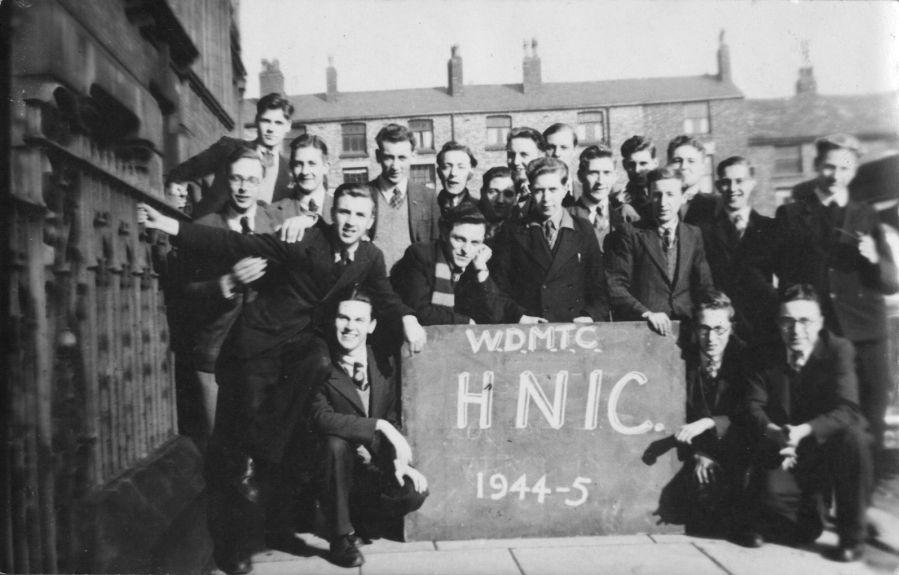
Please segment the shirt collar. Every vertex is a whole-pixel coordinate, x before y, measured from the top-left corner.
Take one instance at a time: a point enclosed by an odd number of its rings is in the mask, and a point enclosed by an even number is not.
[[[845,187],[832,194],[824,192],[818,187],[816,185],[815,194],[822,205],[827,206],[831,203],[835,202],[838,206],[842,208],[846,206],[849,200],[848,191]]]
[[[253,203],[244,213],[237,212],[229,201],[226,207],[225,219],[231,229],[238,231],[242,231],[240,224],[240,219],[245,216],[248,218],[251,229],[255,230],[255,217],[257,209],[257,204]]]
[[[345,252],[348,262],[355,262],[355,254],[359,247],[359,241],[351,246],[346,247],[338,240],[334,249],[334,262],[337,263],[341,261],[342,257],[342,252]]]
[[[388,181],[383,176],[379,176],[377,182],[378,182],[377,186],[381,194],[388,200],[389,200],[392,195],[392,191],[395,189],[399,189],[401,193],[405,196],[408,190],[408,179],[401,181],[396,185],[394,185]]]
[[[670,229],[674,232],[676,232],[677,226],[679,222],[679,218],[676,218],[664,224],[659,223],[658,228],[659,234],[662,234],[665,229]]]
[[[742,221],[748,222],[750,217],[751,207],[748,206],[740,210],[732,212],[725,211],[728,218],[731,222],[735,221],[738,215],[742,217]]]
[[[574,224],[573,219],[569,213],[567,209],[562,209],[561,214],[558,218],[553,220],[557,230],[564,228],[574,229]]]
[[[347,363],[351,364],[356,363],[361,363],[367,367],[367,350],[366,346],[360,346],[351,352],[342,354],[338,357],[341,363]]]

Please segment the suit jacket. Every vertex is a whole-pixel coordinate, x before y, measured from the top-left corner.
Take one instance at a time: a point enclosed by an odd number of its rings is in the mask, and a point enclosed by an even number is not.
[[[610,202],[608,218],[609,220],[609,226],[603,231],[598,230],[591,224],[599,246],[601,251],[604,251],[604,243],[605,239],[611,231],[616,220],[616,214],[613,213],[620,208],[612,208]],[[576,216],[585,220],[589,221],[591,210],[586,205],[582,196],[575,201],[574,205],[567,209],[572,216]],[[617,221],[623,221],[621,214],[617,214]]]
[[[717,192],[709,193],[705,193],[699,192],[691,200],[682,206],[680,213],[681,221],[689,224],[698,226],[707,222],[713,221],[720,210],[721,202],[721,196]]]
[[[732,432],[732,425],[738,418],[745,396],[745,378],[743,357],[744,349],[740,343],[732,339],[725,351],[717,378],[713,381],[708,381],[702,373],[700,353],[695,347],[688,350],[686,358],[686,388],[687,394],[686,421],[690,423],[706,417],[711,418],[715,423],[715,427],[694,438],[690,451],[702,451],[717,459],[723,457],[732,459],[739,453],[725,453],[728,449],[733,450],[738,442],[733,439],[737,434]]]
[[[748,379],[746,406],[748,410],[749,421],[756,436],[764,437],[769,423],[781,426],[788,424],[796,425],[808,422],[812,427],[814,436],[821,442],[849,426],[866,424],[859,410],[859,396],[855,365],[855,349],[849,341],[824,330],[821,335],[807,362],[797,375],[788,366],[785,349],[781,354],[780,360],[751,374]]]
[[[673,282],[668,280],[666,261],[655,222],[642,220],[634,225],[626,225],[612,233],[608,241],[608,251],[606,255],[606,275],[613,316],[616,321],[641,319],[642,314],[648,311],[666,313],[673,319],[683,320],[691,317],[694,303],[701,295],[714,287],[706,257],[701,232],[697,227],[681,222],[677,228],[677,241],[678,261]]]
[[[267,206],[266,210],[273,221],[278,225],[282,224],[287,219],[307,213],[304,209],[300,207],[299,199],[292,197],[283,198]],[[332,222],[331,212],[333,204],[333,193],[326,191],[320,213],[320,221],[329,226]]]
[[[406,251],[402,259],[397,262],[391,274],[391,282],[395,290],[407,305],[414,310],[422,325],[467,324],[472,319],[479,324],[490,324],[501,323],[503,319],[505,298],[501,295],[492,277],[488,276],[485,282],[478,282],[476,271],[470,265],[463,273],[454,287],[455,304],[453,308],[432,304],[431,299],[436,281],[435,270],[438,257],[438,251],[446,249],[442,239],[429,242],[421,242],[411,245]]]
[[[811,283],[821,296],[828,328],[854,342],[887,338],[886,310],[883,295],[895,293],[898,289],[896,263],[888,246],[876,212],[871,206],[850,200],[845,207],[843,221],[835,227],[831,225],[826,210],[814,192],[814,186],[806,183],[794,189],[795,202],[778,207],[776,220],[781,241],[780,256],[776,262],[777,273],[783,287],[801,283]],[[880,263],[875,265],[859,255],[856,234],[869,234],[874,238],[880,257]]]
[[[407,201],[409,220],[410,243],[432,240],[437,239],[440,235],[439,223],[441,212],[435,194],[425,186],[408,182],[407,187]],[[378,221],[376,213],[375,223],[369,234],[372,241],[377,241],[377,229]],[[376,179],[368,183],[374,195],[381,194]]]
[[[272,276],[262,278],[249,288],[245,298],[238,294],[230,299],[225,298],[220,286],[220,278],[231,271],[232,265],[227,262],[194,257],[187,255],[181,264],[187,280],[182,292],[187,301],[188,312],[192,318],[194,338],[193,351],[197,369],[212,373],[221,348],[231,329],[237,320],[246,301],[250,301],[256,297],[255,288],[265,284]],[[229,230],[227,222],[227,206],[218,212],[201,217],[194,223],[218,229]],[[273,232],[274,224],[266,211],[260,206],[256,211],[254,221],[254,233],[265,234]]]
[[[413,313],[393,291],[386,275],[382,252],[370,242],[360,242],[353,261],[344,266],[334,261],[335,247],[340,241],[333,237],[333,228],[314,227],[308,230],[300,242],[290,244],[280,241],[276,235],[244,235],[240,233],[183,223],[176,239],[182,248],[208,257],[232,262],[248,256],[260,256],[283,267],[283,279],[261,291],[256,301],[240,316],[237,351],[244,357],[255,355],[274,349],[307,329],[324,325],[343,291],[357,283],[373,294],[375,314],[390,321]]]
[[[310,419],[314,431],[320,435],[339,437],[352,443],[364,445],[373,452],[377,451],[378,437],[375,431],[376,420],[381,419],[388,420],[396,429],[401,429],[398,416],[399,391],[397,367],[392,355],[376,354],[370,346],[368,352],[368,379],[370,386],[369,413],[366,413],[355,384],[338,364],[332,364],[331,371],[327,379],[314,393],[310,406]]]
[[[450,208],[450,196],[445,190],[441,190],[437,196],[437,201],[441,214],[441,218]],[[467,188],[462,193],[462,199],[459,204],[459,206],[466,203],[477,207],[478,202],[472,197]]]
[[[595,321],[609,321],[608,298],[605,289],[603,258],[595,237],[593,227],[587,220],[572,216],[574,229],[564,227],[559,230],[554,249],[550,250],[541,227],[525,221],[506,223],[497,239],[490,263],[491,273],[500,290],[512,300],[505,321],[516,322],[524,315],[542,317],[551,322],[568,322],[579,316],[589,316]]]
[[[751,209],[744,235],[741,239],[725,211],[720,209],[714,219],[701,225],[705,252],[715,286],[731,298],[735,309],[735,331],[746,343],[769,342],[778,338],[775,322],[778,306],[778,294],[773,284],[774,268],[774,258],[778,248],[775,221]]]
[[[202,197],[193,212],[195,219],[220,210],[230,196],[230,186],[228,179],[230,166],[228,161],[241,147],[254,148],[255,142],[238,139],[225,136],[204,151],[181,163],[170,172],[167,178],[176,181],[201,181]],[[280,154],[278,170],[272,201],[291,196],[288,187],[291,180],[288,159]],[[211,184],[206,181],[207,176],[212,176]]]

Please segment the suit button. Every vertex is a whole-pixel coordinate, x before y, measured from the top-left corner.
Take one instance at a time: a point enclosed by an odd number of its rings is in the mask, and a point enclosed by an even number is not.
[[[548,289],[548,286],[544,284],[543,286],[542,284],[542,289]]]
[[[830,297],[832,300],[837,299],[837,295],[836,293],[832,293],[831,292]]]

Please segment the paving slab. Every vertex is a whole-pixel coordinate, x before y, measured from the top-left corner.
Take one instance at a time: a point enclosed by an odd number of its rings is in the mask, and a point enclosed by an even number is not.
[[[626,574],[631,573],[643,575],[720,575],[728,573],[692,544],[666,544],[646,543],[619,546],[611,548],[607,546],[540,548],[520,548],[512,551],[525,575],[569,575]]]
[[[756,575],[760,573],[767,575],[794,575],[800,573],[814,573],[818,575],[869,575],[877,572],[863,562],[847,563],[838,563],[823,557],[820,552],[832,546],[817,544],[807,549],[799,549],[769,543],[758,549],[749,549],[724,541],[705,541],[694,544],[733,575]]]
[[[589,546],[643,544],[653,542],[645,533],[636,535],[582,536],[559,538],[522,538],[500,539],[483,539],[452,541],[438,541],[434,543],[439,550],[510,548],[514,549],[523,548]]]
[[[466,549],[468,550],[395,553],[385,553],[366,555],[366,562],[361,569],[361,575],[522,575],[509,549]],[[564,572],[556,570],[556,574]]]
[[[293,557],[294,560],[284,561],[254,562],[253,575],[356,575],[360,574],[360,568],[342,568],[332,564],[321,557],[307,557],[301,558]]]

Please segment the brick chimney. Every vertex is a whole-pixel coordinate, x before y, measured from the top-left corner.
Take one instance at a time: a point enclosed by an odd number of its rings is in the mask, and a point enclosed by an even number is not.
[[[719,45],[717,53],[718,69],[717,79],[720,81],[732,81],[731,70],[731,66],[729,48],[725,41],[725,30],[721,28],[719,35]]]
[[[541,62],[537,52],[537,48],[538,44],[536,38],[533,38],[530,45],[531,49],[530,55],[528,52],[528,44],[526,40],[523,44],[524,55],[523,64],[523,93],[532,93],[537,91],[541,88],[542,80]]]
[[[259,75],[260,93],[260,97],[275,92],[280,94],[284,94],[284,74],[280,71],[279,62],[277,59],[270,60],[262,59],[262,70]]]
[[[796,96],[807,94],[812,95],[817,94],[817,85],[809,52],[809,43],[806,39],[801,42],[801,48],[803,59],[803,64],[799,70],[799,77],[796,83]]]
[[[458,45],[451,46],[451,56],[447,63],[448,79],[448,93],[452,96],[460,96],[464,94],[463,77],[463,64]]]
[[[337,101],[338,97],[337,75],[337,71],[334,65],[333,56],[329,55],[328,58],[328,66],[326,70],[326,100],[332,102]]]

